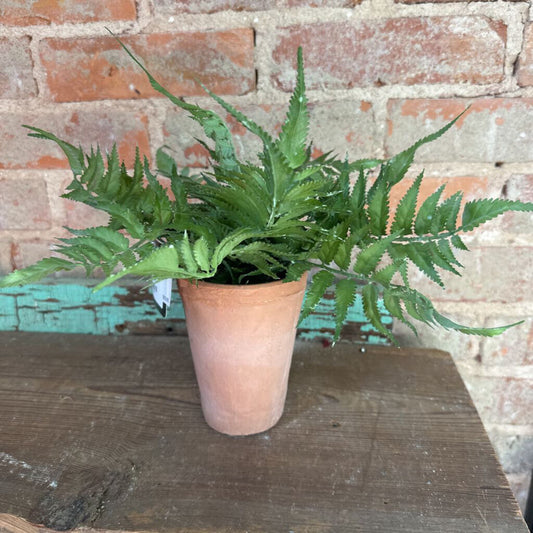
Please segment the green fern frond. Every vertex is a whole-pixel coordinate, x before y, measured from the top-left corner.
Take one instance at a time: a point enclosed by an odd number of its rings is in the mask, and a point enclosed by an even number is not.
[[[423,173],[422,171],[400,201],[396,209],[395,216],[391,228],[391,232],[398,232],[404,234],[410,234],[412,230],[413,224],[415,217],[416,208],[420,185],[423,178]]]
[[[498,199],[480,199],[465,203],[462,218],[462,222],[459,230],[464,232],[472,230],[483,223],[496,217],[507,211],[512,211],[533,212],[533,203],[524,203],[517,201]]]
[[[282,127],[277,143],[281,151],[289,163],[290,167],[294,169],[300,167],[305,161],[307,156],[306,149],[306,143],[309,126],[309,115],[307,105],[307,99],[305,93],[305,86],[302,50],[299,46],[297,57],[297,77],[296,86],[290,100],[289,107],[286,119]]]
[[[335,318],[336,326],[335,328],[334,343],[340,338],[341,330],[347,316],[349,308],[354,304],[357,291],[357,285],[356,281],[348,279],[342,279],[337,282],[335,286]]]
[[[0,288],[4,288],[23,285],[36,282],[56,272],[64,270],[67,271],[74,269],[77,265],[70,261],[64,259],[52,257],[43,259],[28,267],[16,270],[0,279]]]
[[[334,275],[326,270],[321,270],[314,274],[310,285],[307,291],[300,316],[299,324],[312,313],[328,288],[331,286],[334,280]]]
[[[445,186],[441,185],[434,193],[427,197],[418,211],[414,225],[414,230],[417,235],[424,235],[431,232],[433,220],[437,210],[437,206]]]

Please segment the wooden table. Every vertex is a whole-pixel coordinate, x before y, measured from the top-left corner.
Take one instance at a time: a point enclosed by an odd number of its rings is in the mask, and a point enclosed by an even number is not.
[[[367,347],[365,351],[346,343],[332,349],[306,342],[297,344],[285,414],[276,428],[257,436],[234,438],[216,433],[203,423],[187,340],[182,337],[131,336],[121,337],[18,333],[0,333],[0,514],[0,532],[43,532],[37,523],[59,531],[83,526],[98,529],[199,532],[412,532],[466,533],[471,532],[524,533],[528,532],[477,414],[449,355],[435,350],[401,350],[385,347]]]

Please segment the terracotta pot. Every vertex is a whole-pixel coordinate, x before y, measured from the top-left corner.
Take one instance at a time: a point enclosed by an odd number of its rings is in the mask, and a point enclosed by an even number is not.
[[[190,343],[196,375],[200,389],[202,409],[207,423],[217,431],[231,435],[247,435],[262,432],[274,426],[282,415],[286,394],[297,323],[306,286],[306,274],[299,281],[284,283],[280,281],[254,285],[238,286],[178,280],[178,287],[183,301]]]

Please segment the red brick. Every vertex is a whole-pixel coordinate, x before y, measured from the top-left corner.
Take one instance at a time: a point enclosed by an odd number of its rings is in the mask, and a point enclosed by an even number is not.
[[[196,95],[205,94],[197,82],[197,78],[218,94],[244,94],[255,87],[255,74],[253,60],[253,32],[250,28],[218,32],[161,34],[124,36],[123,40],[145,63],[147,67],[160,83],[176,95]],[[144,98],[159,95],[151,87],[145,75],[126,54],[113,37],[99,37],[83,39],[47,39],[42,42],[40,53],[42,62],[47,74],[47,84],[52,98],[58,102],[90,100]]]
[[[28,137],[28,130],[21,127],[22,123],[46,129],[74,145],[80,145],[89,151],[91,145],[99,144],[103,150],[110,150],[116,141],[120,155],[130,166],[135,157],[135,146],[139,146],[141,152],[149,157],[150,151],[146,116],[138,113],[115,110],[101,110],[95,111],[82,109],[77,111],[67,112],[15,113],[0,113],[0,141],[3,147],[3,156],[0,160],[0,168],[10,169],[25,168],[68,168],[68,162],[62,151],[53,142]]]
[[[352,158],[369,157],[380,144],[379,136],[375,122],[372,107],[368,102],[336,101],[309,104],[310,118],[310,127],[308,141],[313,143],[314,154],[318,155],[332,150],[343,156],[347,153]],[[165,144],[170,146],[179,166],[203,167],[208,165],[208,154],[204,147],[196,140],[205,138],[200,127],[188,118],[188,114],[172,108],[167,115],[164,125]],[[256,154],[262,150],[262,142],[217,106],[209,106],[219,113],[229,125],[238,157],[245,160],[257,161]],[[284,105],[255,105],[253,106],[236,106],[241,111],[273,135],[277,135],[281,129],[287,109]]]
[[[526,28],[524,34],[523,48],[519,57],[518,80],[519,85],[524,86],[533,85],[533,24],[530,23]]]
[[[2,200],[2,208],[0,211],[0,230],[39,230],[51,228],[51,216],[47,193],[46,185],[43,179],[39,178],[8,178],[0,177],[0,197]]]
[[[462,112],[470,105],[471,107],[452,129],[439,139],[421,148],[417,153],[417,161],[429,162],[451,161],[486,162],[517,162],[533,160],[533,133],[530,126],[533,121],[533,98],[505,98],[482,98],[470,100],[460,99],[450,99],[390,100],[388,106],[388,131],[385,143],[387,155],[393,155],[403,150],[420,138],[436,131]]]
[[[20,2],[20,0],[2,0],[2,6],[0,6],[0,18],[2,24],[23,26],[28,25],[43,25],[69,23],[82,23],[111,20],[134,20],[136,16],[135,0],[87,0],[83,2],[76,0],[53,0],[26,2]]]
[[[435,17],[362,20],[351,23],[322,23],[280,28],[276,39],[278,43],[272,55],[276,65],[272,74],[273,81],[285,91],[293,88],[296,48],[302,45],[305,59],[308,87],[315,89],[330,88],[336,89],[363,86],[398,84],[470,83],[479,84],[502,81],[507,27],[502,23],[480,16],[463,17]],[[331,46],[331,35],[335,35],[335,46]]]
[[[29,47],[30,43],[30,39],[26,37],[21,38],[5,39],[0,39],[0,98],[11,99],[27,98],[37,95],[37,88],[36,83],[33,77],[33,63]]]

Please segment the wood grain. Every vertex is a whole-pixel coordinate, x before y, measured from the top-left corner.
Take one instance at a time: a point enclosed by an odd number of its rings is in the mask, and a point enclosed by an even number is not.
[[[153,336],[114,337],[0,332],[0,514],[0,531],[42,533],[33,523],[56,531],[85,527],[101,530],[215,532],[474,532],[528,532],[471,401],[449,355],[435,350],[399,350],[388,347],[367,347],[364,353],[350,344],[340,344],[331,350],[318,343],[297,343],[285,414],[278,426],[258,436],[234,438],[215,433],[203,421],[186,338]]]

